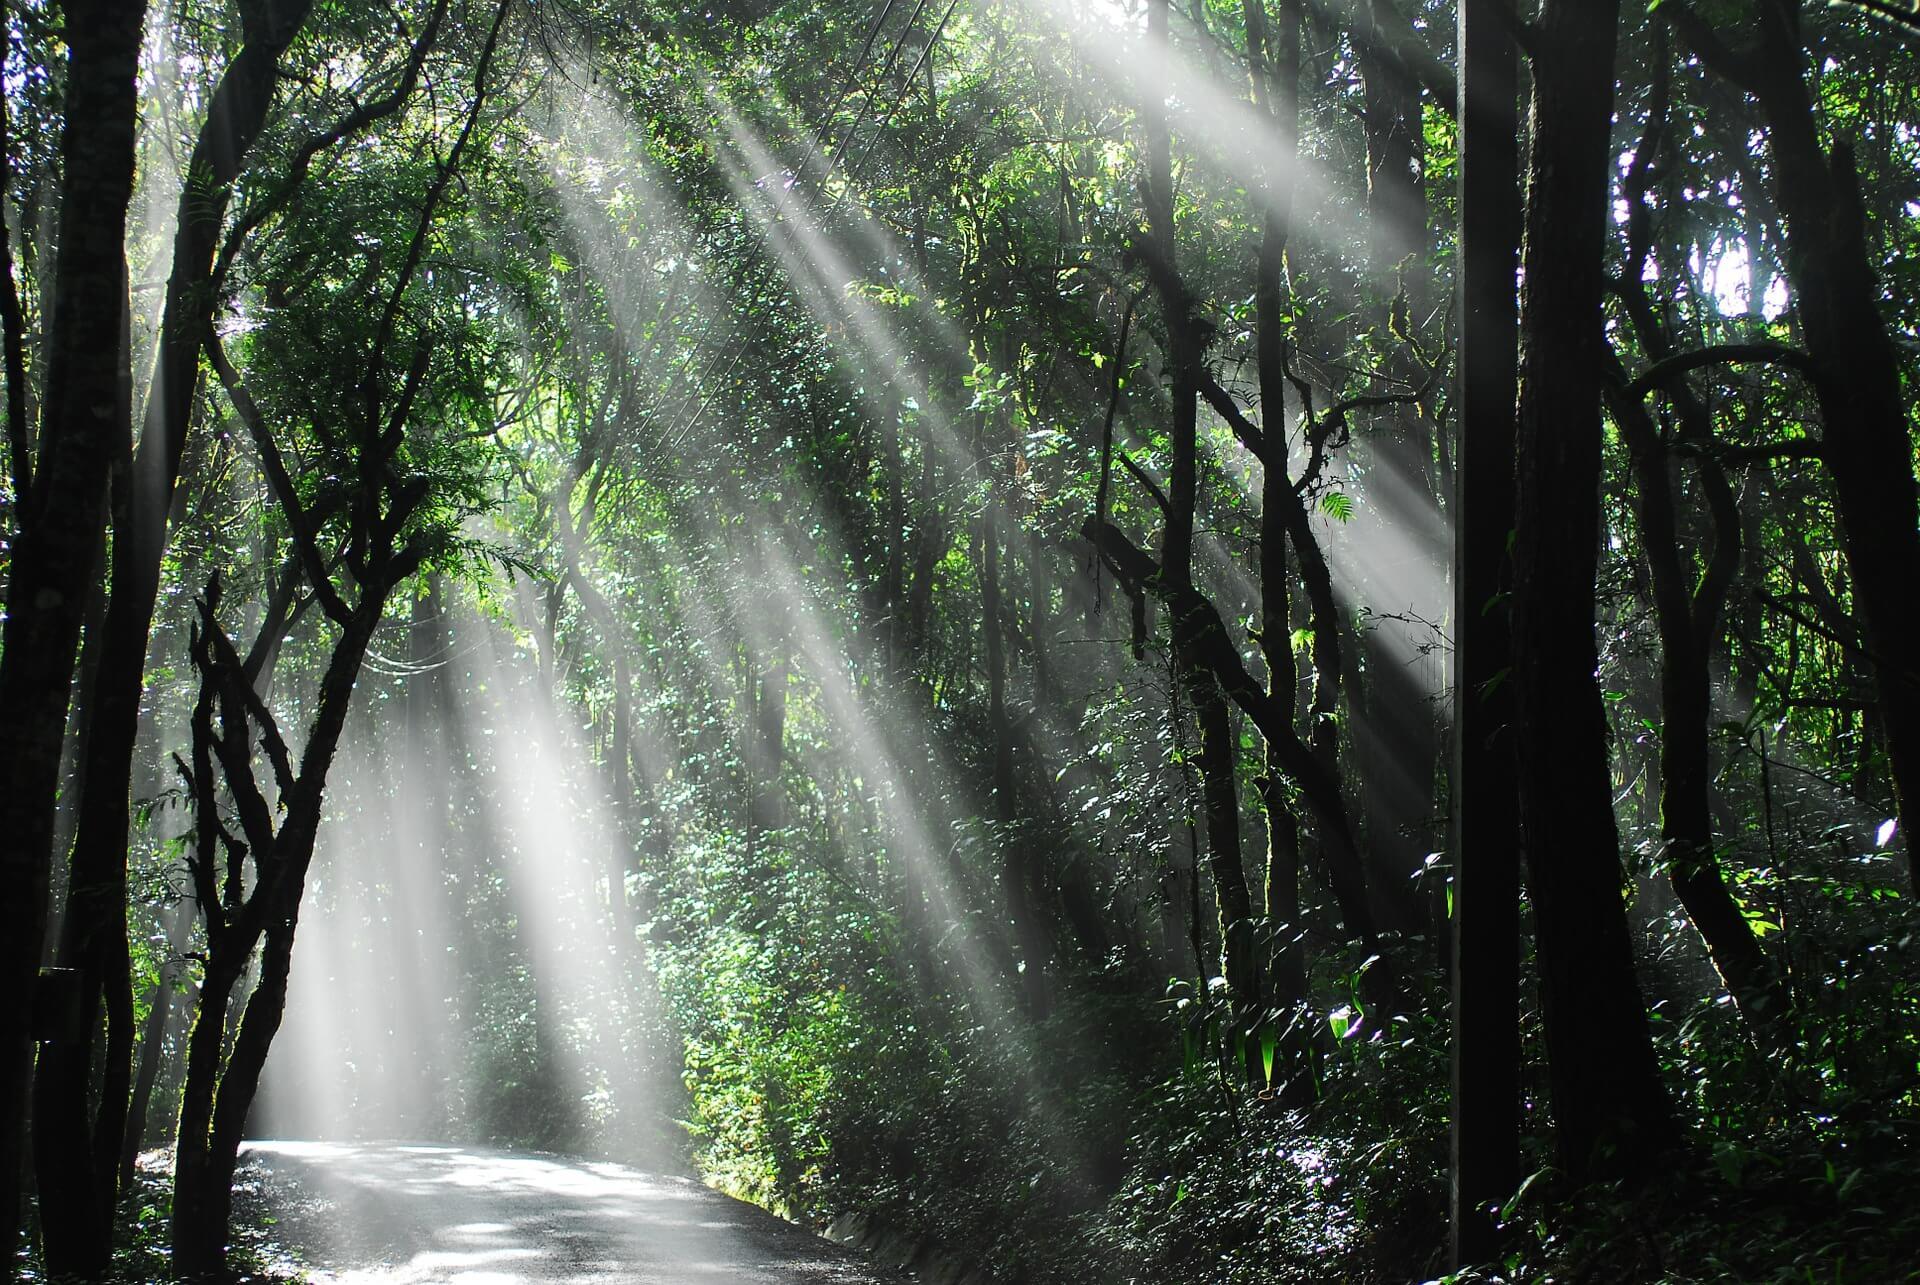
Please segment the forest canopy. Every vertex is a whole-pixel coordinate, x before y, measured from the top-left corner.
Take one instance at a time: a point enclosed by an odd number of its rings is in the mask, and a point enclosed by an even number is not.
[[[0,333],[7,441],[0,490],[0,988],[0,1279],[230,1279],[248,1266],[247,1140],[410,1138],[607,1158],[699,1178],[805,1225],[1006,1281],[1908,1280],[1920,1240],[1920,887],[1920,503],[1920,11],[1906,0],[848,0],[609,4],[598,0],[23,0],[0,8]]]

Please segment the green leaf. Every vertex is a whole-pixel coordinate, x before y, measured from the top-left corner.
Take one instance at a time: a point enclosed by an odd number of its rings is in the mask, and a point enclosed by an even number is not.
[[[1510,1220],[1532,1187],[1544,1177],[1553,1171],[1549,1168],[1541,1168],[1526,1177],[1514,1193],[1501,1208],[1499,1221],[1504,1223]]]
[[[1351,1025],[1352,1014],[1350,1009],[1344,1006],[1332,1011],[1329,1015],[1329,1024],[1336,1040],[1344,1039]]]

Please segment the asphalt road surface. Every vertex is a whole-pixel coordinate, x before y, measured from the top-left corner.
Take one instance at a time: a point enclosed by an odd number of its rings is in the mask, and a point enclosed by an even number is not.
[[[647,1173],[613,1164],[445,1145],[252,1142],[242,1154],[246,1183],[276,1221],[275,1238],[296,1252],[318,1281],[354,1285],[515,1285],[629,1282],[639,1285],[902,1285],[910,1278],[872,1266],[857,1253],[685,1178]]]

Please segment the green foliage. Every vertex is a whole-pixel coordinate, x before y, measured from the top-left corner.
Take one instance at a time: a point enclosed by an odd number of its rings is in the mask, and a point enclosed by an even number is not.
[[[895,5],[864,63],[853,58],[881,10],[854,2],[516,6],[493,100],[392,313],[386,311],[472,78],[482,6],[460,4],[416,102],[326,153],[235,256],[216,327],[281,446],[334,578],[350,585],[366,495],[424,494],[400,531],[427,548],[355,697],[361,742],[381,745],[441,674],[464,703],[433,726],[441,770],[429,788],[378,754],[341,769],[332,821],[386,835],[395,803],[430,788],[447,833],[404,846],[467,930],[450,997],[471,1043],[439,1076],[448,1126],[499,1144],[688,1161],[723,1188],[815,1225],[855,1212],[1022,1281],[1401,1281],[1441,1269],[1447,1099],[1444,959],[1453,913],[1438,702],[1389,680],[1445,661],[1459,429],[1451,405],[1458,130],[1452,105],[1415,93],[1410,242],[1374,263],[1379,68],[1355,20],[1309,4],[1279,324],[1285,404],[1261,406],[1254,260],[1267,226],[1258,173],[1285,133],[1251,110],[1246,5],[1175,6],[1174,56],[1194,77],[1171,91],[1137,43],[1143,4],[956,5],[949,27]],[[1713,857],[1745,925],[1795,1001],[1780,1049],[1761,1054],[1671,888],[1660,698],[1670,666],[1649,581],[1647,523],[1624,429],[1608,432],[1596,656],[1639,966],[1684,1144],[1672,1170],[1640,1189],[1569,1190],[1554,1170],[1544,1074],[1526,1083],[1526,1185],[1509,1201],[1510,1258],[1453,1279],[1880,1280],[1911,1272],[1920,1010],[1912,904],[1898,888],[1890,763],[1856,611],[1814,386],[1789,366],[1694,371],[1712,442],[1679,445],[1673,397],[1648,401],[1669,460],[1680,580],[1697,593],[1720,547],[1706,465],[1728,471],[1743,557],[1711,644]],[[1612,293],[1594,326],[1631,378],[1669,346],[1800,342],[1770,148],[1750,105],[1640,6],[1628,6],[1615,142],[1629,157],[1653,107],[1655,56],[1669,58],[1671,103],[1645,202],[1606,221]],[[1233,713],[1225,771],[1240,870],[1206,820],[1208,758],[1156,578],[1122,584],[1081,535],[1094,510],[1157,559],[1180,465],[1194,480],[1195,585],[1228,624],[1227,650],[1273,695],[1348,799],[1403,1012],[1375,998],[1331,892],[1327,835],[1251,719]],[[1818,132],[1855,140],[1872,262],[1910,387],[1920,369],[1920,77],[1880,28],[1811,6],[1803,17]],[[168,564],[148,688],[153,743],[178,751],[190,675],[179,659],[191,600],[217,571],[239,620],[288,583],[293,520],[267,492],[252,437],[208,381]],[[533,709],[552,716],[567,775],[529,810],[596,821],[585,918],[633,916],[612,981],[584,999],[555,997],[491,807],[518,784],[485,744]],[[1142,258],[1147,123],[1164,110],[1174,139],[1174,265],[1206,339],[1203,364],[1287,465],[1338,596],[1332,620],[1310,615],[1302,548],[1273,549],[1258,455],[1204,402],[1194,458],[1176,459],[1169,293]],[[328,3],[289,55],[280,104],[235,209],[264,210],[299,143],[393,81],[421,11]],[[29,325],[41,317],[61,96],[51,9],[9,11],[10,210]],[[136,835],[131,951],[139,1019],[157,995],[186,811],[166,782]],[[227,9],[187,4],[167,28],[183,117],[199,111],[236,39]],[[303,598],[274,656],[283,729],[304,726],[332,629]],[[1230,993],[1221,948],[1238,933],[1312,960],[1304,995]],[[386,640],[438,595],[507,660],[484,676],[443,633],[428,658],[397,661]],[[307,904],[365,945],[389,927],[398,880],[373,881],[359,909],[323,878]],[[1453,8],[1422,0],[1367,11],[1406,19],[1416,54],[1452,58]],[[139,302],[165,257],[165,227],[141,212],[127,266]],[[367,472],[374,410],[409,406],[391,465]],[[1298,859],[1299,922],[1279,924],[1265,882]],[[152,1272],[155,1210],[142,1187],[128,1270]],[[1754,6],[1696,0],[1702,19],[1745,40]],[[1219,923],[1229,878],[1253,896],[1252,921]],[[176,141],[164,113],[141,144],[150,170]],[[1668,336],[1642,334],[1627,295],[1639,284]],[[1530,1069],[1544,1062],[1539,1012],[1519,1015]],[[1416,623],[1415,594],[1438,604],[1408,647],[1387,625]],[[135,370],[153,364],[137,303]]]

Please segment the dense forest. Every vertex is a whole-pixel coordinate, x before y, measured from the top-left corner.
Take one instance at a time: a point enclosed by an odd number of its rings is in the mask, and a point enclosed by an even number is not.
[[[0,1280],[225,1280],[248,1267],[235,1185],[248,1139],[418,1139],[598,1158],[697,1177],[799,1223],[999,1282],[1886,1281],[1920,1279],[1920,936],[1910,810],[1920,798],[1920,13],[1911,0],[707,0],[23,0],[0,7],[0,290],[6,419],[0,661]]]

